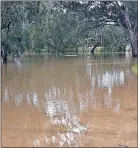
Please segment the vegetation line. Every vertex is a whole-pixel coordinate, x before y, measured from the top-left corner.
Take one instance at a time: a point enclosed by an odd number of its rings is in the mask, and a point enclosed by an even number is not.
[[[132,52],[132,57],[138,57],[138,25],[137,27],[138,1],[121,1],[123,2],[115,1],[88,1],[84,2],[80,1],[1,1],[1,44],[2,50],[1,55],[3,59],[3,62],[7,62],[8,55],[12,55],[13,59],[21,57],[25,52],[31,53],[32,52],[41,53],[45,48],[48,54],[58,55],[62,55],[68,52],[84,52],[93,54],[98,51],[99,52],[123,52],[128,51]]]
[[[100,62],[102,63],[90,63],[93,65],[97,64],[95,65],[100,65],[103,64],[101,65],[112,64],[129,64],[131,62],[114,62],[106,63]]]

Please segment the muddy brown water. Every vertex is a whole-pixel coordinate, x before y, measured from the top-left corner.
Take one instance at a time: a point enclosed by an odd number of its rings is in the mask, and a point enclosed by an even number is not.
[[[34,56],[30,57],[26,57],[19,63],[14,63],[10,62],[6,65],[2,65],[2,146],[22,147],[41,146],[45,147],[48,146],[81,146],[86,147],[107,146],[117,147],[120,146],[137,146],[137,76],[131,72],[131,67],[133,63],[133,59],[124,57],[98,58],[66,57],[57,58],[40,56]],[[79,132],[72,131],[78,125],[86,126],[86,132],[77,131]]]

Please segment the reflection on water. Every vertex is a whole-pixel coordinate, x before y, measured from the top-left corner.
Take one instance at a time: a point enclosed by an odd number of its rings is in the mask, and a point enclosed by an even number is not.
[[[28,90],[25,91],[21,93],[18,93],[18,84],[13,83],[13,87],[11,88],[7,86],[4,87],[3,92],[3,102],[9,102],[9,98],[13,98],[11,99],[14,100],[16,105],[20,105],[23,101],[25,98],[27,102],[27,104],[31,104],[31,102],[34,107],[39,107],[41,102],[41,106],[43,106],[43,109],[46,114],[46,115],[51,117],[56,115],[60,115],[64,114],[64,116],[68,116],[71,113],[75,114],[76,113],[83,110],[85,108],[89,106],[95,107],[97,106],[96,93],[95,88],[103,89],[101,88],[107,89],[107,91],[104,95],[106,96],[102,99],[104,100],[104,105],[110,107],[108,106],[113,107],[112,105],[113,101],[112,96],[112,88],[124,85],[125,81],[125,75],[126,77],[130,75],[129,69],[123,71],[119,69],[113,70],[114,71],[109,70],[103,71],[101,74],[101,71],[96,71],[93,69],[92,71],[92,66],[88,66],[86,63],[86,74],[87,74],[85,78],[88,83],[90,83],[89,88],[84,88],[85,92],[81,92],[78,87],[79,87],[79,82],[81,81],[78,73],[76,76],[76,83],[74,82],[68,87],[59,86],[55,85],[51,86],[44,91],[44,85],[43,87],[42,85],[43,89],[41,92],[42,98],[39,98],[39,93],[35,87],[36,91],[32,91],[28,92]],[[16,90],[16,94],[10,96],[10,91],[13,91],[14,88]],[[119,104],[119,100],[114,100],[114,104]],[[67,100],[68,99],[69,99],[71,104],[74,106],[72,108]],[[71,86],[75,84],[77,87],[73,89]],[[16,83],[18,83],[18,78],[19,78],[21,77],[19,77],[15,78]],[[79,105],[75,103],[75,102],[77,98]],[[41,90],[41,84],[40,86],[36,86],[36,87],[40,87]],[[76,98],[74,98],[74,93],[76,93],[75,96]],[[11,82],[10,81],[7,83],[12,83],[12,79]],[[85,84],[82,84],[82,88],[83,86]],[[33,79],[29,82],[33,81]],[[20,85],[22,85],[21,82]],[[66,81],[65,84],[66,86]]]
[[[2,70],[2,98],[3,104],[5,103],[14,106],[24,107],[29,106],[34,110],[38,109],[48,117],[50,122],[55,128],[59,127],[67,129],[63,133],[61,129],[59,129],[56,134],[50,137],[43,137],[43,140],[46,145],[51,145],[66,146],[81,146],[82,138],[83,134],[79,128],[75,130],[79,130],[77,133],[72,130],[80,125],[80,114],[88,108],[96,109],[105,108],[110,108],[114,113],[119,113],[121,108],[119,95],[112,95],[113,89],[123,87],[127,78],[131,77],[130,64],[132,63],[125,63],[125,61],[121,60],[117,64],[113,61],[108,60],[108,62],[103,60],[103,61],[88,59],[90,60],[70,58],[64,59],[43,59],[37,63],[31,62],[16,66],[12,63],[8,65],[3,65]],[[39,146],[41,142],[39,139],[34,139],[33,146]]]

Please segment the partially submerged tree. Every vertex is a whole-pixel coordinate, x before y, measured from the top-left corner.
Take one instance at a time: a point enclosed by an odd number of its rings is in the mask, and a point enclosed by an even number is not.
[[[84,46],[86,42],[93,45],[92,52],[93,54],[95,47],[100,46],[104,46],[109,52],[111,48],[113,52],[114,51],[123,51],[128,40],[132,41],[131,42],[132,48],[132,52],[133,56],[138,56],[137,50],[137,45],[138,39],[137,34],[138,30],[137,21],[137,8],[138,2],[119,2],[107,1],[103,2],[95,1],[82,2],[76,1],[49,2],[43,1],[2,1],[1,5],[2,11],[1,31],[2,39],[2,47],[3,51],[2,55],[5,62],[7,59],[7,55],[11,54],[15,55],[27,51],[41,52],[43,49],[47,48],[50,54],[55,54],[64,53],[69,50],[71,50],[80,46]],[[125,34],[129,34],[129,38],[126,40]]]
[[[18,2],[14,1],[15,2],[2,1],[2,25],[1,29],[2,33],[2,43],[3,55],[6,56],[12,53],[13,55],[21,53],[21,55],[24,51],[28,51],[41,52],[43,48],[48,48],[48,51],[52,54],[64,53],[67,49],[75,48],[79,46],[80,40],[82,38],[79,34],[78,30],[78,26],[76,18],[73,15],[73,13],[64,11],[64,9],[60,8],[62,7],[58,8],[53,7],[53,3],[51,2],[41,1],[43,2],[37,1],[30,2],[28,1],[22,1]],[[7,60],[7,57],[3,59]]]
[[[123,30],[128,30],[130,38],[132,49],[132,55],[135,56],[133,57],[138,56],[138,35],[137,37],[138,29],[137,19],[138,17],[138,2],[130,2],[106,1],[94,1],[82,2],[76,1],[78,2],[72,1],[68,1],[70,2],[60,2],[65,8],[73,11],[77,14],[81,24],[88,24],[88,22],[91,26],[89,29],[91,30],[97,28],[97,27],[109,24],[119,26],[121,26],[125,29]]]
[[[37,18],[37,14],[39,14],[38,10],[39,8],[39,1],[28,2],[22,1],[2,1],[1,4],[1,12],[2,10],[1,19],[1,32],[2,40],[1,45],[3,56],[4,57],[2,61],[7,62],[7,56],[12,53],[15,54],[15,51],[20,51],[21,53],[26,50],[24,49],[23,48],[23,43],[25,40],[23,41],[25,28],[26,27],[28,27],[24,25],[28,25],[32,23]],[[33,17],[34,16],[36,17]]]

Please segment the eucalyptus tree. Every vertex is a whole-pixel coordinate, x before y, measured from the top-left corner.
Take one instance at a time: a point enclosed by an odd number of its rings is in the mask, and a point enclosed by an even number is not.
[[[6,62],[7,55],[12,53],[13,55],[29,51],[41,52],[43,49],[47,48],[50,53],[53,54],[65,53],[67,50],[71,50],[80,46],[84,46],[88,38],[90,43],[94,45],[91,52],[94,52],[94,48],[102,44],[109,50],[115,46],[113,50],[122,51],[128,40],[131,40],[132,50],[133,56],[137,56],[137,34],[138,30],[137,21],[137,2],[100,2],[90,1],[86,2],[64,1],[60,2],[36,1],[1,1],[1,7],[2,13],[1,28],[3,56]],[[126,32],[129,34],[129,38],[127,40],[125,36]]]
[[[124,29],[120,26],[121,27],[117,26],[107,25],[103,27],[103,32],[101,38],[101,42],[102,40],[103,47],[105,47],[104,51],[109,52],[107,51],[114,52],[125,52],[125,49],[128,43],[130,38],[129,39],[128,33],[124,31]]]
[[[2,1],[2,23],[1,27],[2,37],[2,48],[4,53],[3,55],[5,62],[7,59],[7,55],[10,54],[17,55],[21,54],[26,51],[30,51],[41,52],[43,48],[48,48],[49,52],[52,54],[64,53],[67,50],[73,48],[78,47],[80,43],[80,39],[82,38],[79,34],[78,30],[78,26],[76,18],[72,12],[65,11],[65,9],[61,8],[54,7],[53,2],[41,1]]]
[[[74,13],[66,11],[60,7],[53,7],[42,17],[40,23],[36,22],[33,27],[32,25],[33,31],[29,32],[33,35],[35,42],[36,46],[33,47],[38,47],[42,49],[45,48],[47,48],[50,54],[62,54],[66,52],[67,50],[71,50],[70,51],[79,46],[80,46],[81,37],[78,30],[78,23],[74,15]]]
[[[138,41],[138,35],[137,37],[138,29],[137,21],[138,15],[138,2],[136,1],[127,2],[123,1],[124,2],[114,1],[86,1],[88,2],[80,1],[70,1],[66,2],[64,1],[60,2],[65,8],[73,11],[78,15],[80,22],[80,24],[86,24],[90,27],[87,27],[87,29],[92,30],[100,26],[106,25],[108,24],[118,26],[122,26],[125,31],[128,31],[132,48],[132,53],[134,57],[137,56],[138,56],[138,49],[137,45]]]
[[[1,4],[1,39],[2,55],[4,62],[7,62],[7,55],[11,53],[20,52],[18,51],[23,52],[25,51],[24,45],[25,43],[24,37],[26,37],[22,34],[25,34],[25,27],[28,27],[25,25],[28,25],[35,21],[39,13],[40,2],[38,1],[29,2],[25,1],[2,1]],[[33,17],[34,16],[36,17]]]

